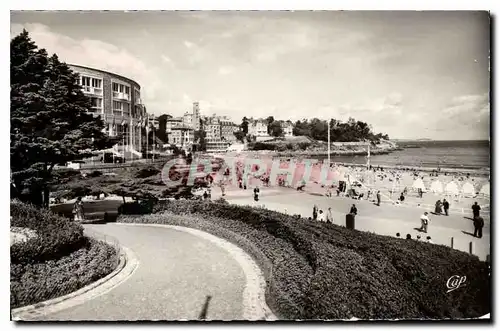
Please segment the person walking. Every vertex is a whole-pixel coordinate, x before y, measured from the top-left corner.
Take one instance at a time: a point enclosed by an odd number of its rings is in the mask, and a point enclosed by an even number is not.
[[[481,208],[476,201],[472,206],[473,216],[473,218],[479,217]]]
[[[255,187],[253,191],[254,195],[254,201],[257,201],[255,202],[259,201],[259,199],[260,189],[257,187]]]
[[[376,197],[377,201],[377,206],[380,206],[381,198],[380,191],[377,191]]]
[[[437,200],[435,206],[435,214],[439,215],[442,214],[442,204],[440,200]]]
[[[474,227],[474,237],[481,238],[482,238],[482,230],[484,226],[484,221],[482,217],[478,216],[476,218],[475,216],[473,221]]]
[[[426,233],[427,233],[427,230],[429,222],[430,221],[428,216],[428,212],[424,212],[424,214],[420,217],[421,223],[421,225],[420,230]]]
[[[449,216],[449,206],[450,208],[449,202],[445,199],[443,199],[443,208],[446,216]]]
[[[318,209],[317,205],[314,205],[313,208],[313,220],[316,220],[318,216]]]
[[[325,222],[325,213],[324,215],[323,210],[319,210],[318,221],[323,222]]]
[[[78,197],[73,206],[73,210],[74,218],[75,221],[82,221],[85,219],[84,210],[83,206],[82,197]]]
[[[399,200],[401,203],[404,202],[405,198],[404,193],[401,193],[400,198],[399,196]]]
[[[350,214],[357,215],[357,209],[355,204],[353,204],[350,210]]]
[[[332,211],[331,207],[329,207],[327,213],[326,217],[327,221],[327,223],[334,223],[333,214],[332,216]]]

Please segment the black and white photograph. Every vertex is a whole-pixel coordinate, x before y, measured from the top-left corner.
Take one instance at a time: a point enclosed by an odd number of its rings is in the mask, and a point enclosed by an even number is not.
[[[383,321],[469,321],[490,323],[493,305],[492,274],[491,139],[492,13],[486,10],[381,10],[161,10],[10,10],[10,319],[16,326],[26,322],[243,321],[276,324],[285,321],[366,322]]]

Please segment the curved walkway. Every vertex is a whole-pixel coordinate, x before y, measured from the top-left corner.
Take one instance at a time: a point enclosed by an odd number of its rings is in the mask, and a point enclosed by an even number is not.
[[[86,229],[116,238],[120,243],[133,251],[140,262],[139,266],[129,279],[109,292],[82,304],[50,315],[38,318],[38,320],[80,321],[159,320],[195,320],[203,318],[214,320],[233,320],[250,318],[248,310],[256,307],[248,307],[248,264],[236,260],[233,254],[210,239],[208,234],[204,237],[174,228],[145,225],[107,224],[103,225],[87,225]]]
[[[483,260],[490,254],[490,222],[486,219],[482,239],[473,237],[473,227],[471,219],[466,215],[452,213],[448,216],[430,214],[429,234],[421,233],[416,229],[420,227],[420,216],[426,209],[422,208],[388,205],[384,204],[379,207],[368,201],[337,197],[328,198],[323,196],[312,195],[305,192],[284,191],[280,194],[266,194],[263,188],[261,198],[256,204],[251,196],[251,191],[244,191],[246,195],[226,195],[227,202],[240,205],[263,206],[268,209],[292,214],[299,214],[305,217],[312,216],[312,208],[314,204],[324,211],[331,206],[336,225],[345,225],[345,216],[349,211],[352,204],[356,204],[358,211],[356,218],[356,229],[384,235],[394,236],[398,231],[404,237],[409,232],[414,239],[419,234],[424,240],[427,235],[431,236],[432,240],[435,244],[450,246],[452,236],[454,240],[454,248],[465,252],[469,252],[469,244],[473,242],[473,253]]]

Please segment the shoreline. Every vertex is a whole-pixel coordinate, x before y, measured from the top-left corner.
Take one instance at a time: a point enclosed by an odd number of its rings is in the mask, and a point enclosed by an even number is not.
[[[244,151],[240,153],[232,153],[220,154],[231,157],[251,157],[260,158],[264,157],[279,158],[287,158],[300,160],[306,158],[314,158],[314,156],[322,156],[322,154],[312,153],[304,154],[292,153],[287,153],[287,155],[279,155],[275,152],[270,152],[264,153],[257,151]],[[449,166],[447,167],[440,167],[440,173],[461,174],[465,174],[485,176],[489,176],[491,172],[490,167],[475,168],[457,167]],[[430,167],[410,165],[393,165],[371,164],[374,169],[380,167],[387,170],[417,171],[427,173],[432,173],[436,171],[438,167]],[[331,164],[350,167],[361,168],[365,168],[366,164],[353,163],[347,162],[337,162],[331,161]],[[318,160],[319,164],[327,160]],[[331,156],[335,156],[332,153]]]

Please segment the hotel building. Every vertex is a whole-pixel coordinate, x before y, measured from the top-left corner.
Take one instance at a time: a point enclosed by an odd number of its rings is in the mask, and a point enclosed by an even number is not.
[[[68,64],[70,68],[79,75],[78,83],[82,86],[83,91],[91,100],[92,105],[91,112],[96,115],[100,115],[106,125],[106,132],[111,136],[122,135],[123,139],[119,144],[119,149],[125,150],[141,157],[141,147],[143,138],[141,132],[147,117],[146,109],[141,98],[141,88],[139,84],[130,78],[124,77],[117,74],[93,68],[77,65]]]

